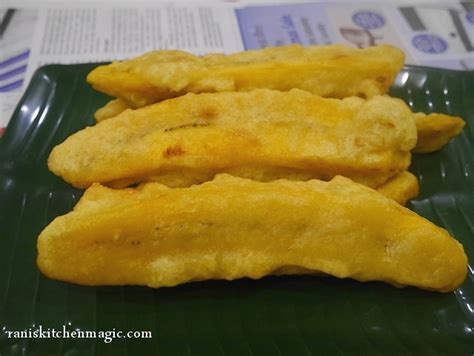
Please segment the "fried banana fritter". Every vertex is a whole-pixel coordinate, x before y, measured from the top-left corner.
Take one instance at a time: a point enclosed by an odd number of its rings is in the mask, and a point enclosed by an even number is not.
[[[116,116],[127,109],[132,108],[125,103],[122,99],[114,99],[110,101],[106,104],[106,105],[96,111],[94,115],[96,122],[98,122],[102,121],[106,119],[112,118]]]
[[[418,141],[414,151],[416,153],[428,153],[436,151],[440,149],[449,142],[449,140],[458,135],[462,130],[465,124],[464,120],[462,118],[438,113],[433,113],[428,115],[423,113],[416,113],[415,118],[418,134]]]
[[[345,177],[337,177],[329,182],[314,180],[306,182],[281,180],[265,183],[223,175],[210,182],[188,188],[169,188],[157,183],[148,183],[135,188],[116,191],[96,184],[88,189],[73,211],[54,220],[39,236],[37,262],[41,271],[50,278],[86,285],[146,285],[152,287],[174,286],[185,282],[213,279],[231,280],[244,277],[257,279],[270,274],[323,273],[342,278],[351,278],[361,281],[382,281],[399,286],[408,285],[447,293],[459,286],[465,278],[467,270],[467,259],[462,246],[443,229],[371,189],[353,182]]]
[[[286,91],[296,87],[322,96],[340,98],[352,96],[369,97],[386,93],[404,62],[404,55],[402,51],[389,45],[383,45],[360,49],[340,45],[303,47],[299,45],[291,45],[241,52],[229,55],[219,54],[210,54],[203,56],[195,56],[186,52],[175,50],[165,50],[150,52],[136,58],[97,67],[87,77],[88,82],[97,90],[124,100],[130,106],[136,108],[188,93],[235,91],[247,91],[257,88],[266,88]]]
[[[416,113],[415,117],[417,129],[418,140],[413,152],[418,153],[429,153],[439,150],[462,131],[465,123],[462,118],[439,113],[423,114],[425,113]],[[96,111],[95,116],[96,121],[99,122],[116,116],[127,109],[133,109],[121,99],[114,99],[101,108]]]
[[[405,205],[407,201],[418,196],[419,192],[419,185],[417,177],[408,171],[404,171],[391,178],[386,182],[379,187],[377,187],[377,191],[382,194],[394,200],[400,204]]]
[[[407,169],[410,163],[411,151],[417,140],[415,123],[411,112],[402,100],[379,96],[366,100],[358,98],[328,99],[297,89],[287,92],[261,89],[249,92],[237,92],[190,94],[135,110],[127,110],[112,120],[107,120],[74,134],[53,149],[48,161],[49,169],[76,187],[87,187],[96,182],[122,188],[132,183],[154,180],[173,187],[185,186],[210,180],[219,172],[265,181],[283,178],[306,180],[314,178],[330,179],[336,175],[343,175],[372,187],[378,186],[394,175]]]

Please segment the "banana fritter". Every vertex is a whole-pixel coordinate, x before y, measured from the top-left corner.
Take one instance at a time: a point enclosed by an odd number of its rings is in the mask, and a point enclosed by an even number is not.
[[[378,192],[394,200],[400,204],[405,205],[407,201],[418,196],[419,192],[419,185],[417,177],[408,171],[404,171],[391,178],[386,182],[377,188]]]
[[[116,116],[127,109],[131,109],[131,108],[124,100],[120,99],[114,99],[110,101],[105,105],[97,110],[94,115],[96,122],[98,122],[102,121],[106,119],[112,118]]]
[[[165,50],[150,52],[136,58],[97,67],[87,77],[88,82],[97,90],[121,99],[130,106],[136,108],[188,93],[235,91],[246,91],[258,88],[265,88],[286,91],[296,87],[322,96],[340,98],[352,96],[370,97],[386,93],[404,62],[404,53],[397,48],[387,45],[383,45],[360,49],[340,45],[303,47],[299,45],[291,45],[241,52],[227,55],[221,54],[210,54],[203,56],[195,56],[186,52],[175,50]]]
[[[328,183],[316,180],[304,182],[282,180],[266,183],[223,175],[210,182],[188,188],[169,188],[157,183],[147,183],[136,189],[113,190],[99,185],[90,187],[72,212],[57,218],[40,234],[38,241],[38,267],[49,278],[87,285],[146,285],[152,287],[172,286],[191,281],[214,279],[260,278],[269,274],[323,273],[342,278],[351,278],[361,281],[382,281],[399,286],[408,285],[447,293],[463,283],[467,270],[467,259],[462,246],[443,229],[371,189],[353,182],[343,177],[337,177]]]
[[[462,130],[465,124],[464,120],[462,118],[438,113],[433,113],[428,115],[423,113],[415,113],[415,119],[418,135],[418,143],[413,151],[416,153],[428,153],[436,151],[440,149],[449,142],[450,139],[458,135]]]
[[[74,134],[53,149],[48,161],[49,169],[76,187],[87,187],[96,182],[116,187],[122,187],[141,181],[157,181],[173,187],[186,186],[210,180],[220,172],[265,181],[281,178],[304,180],[319,178],[326,180],[340,174],[372,187],[377,187],[391,177],[407,169],[410,163],[411,151],[417,141],[416,128],[412,113],[401,100],[378,95],[368,100],[354,97],[340,100],[325,98],[297,89],[288,92],[260,89],[249,92],[237,92],[190,94],[135,110],[127,110],[112,120],[107,120]]]
[[[417,129],[418,140],[413,152],[418,153],[429,153],[439,150],[462,131],[465,124],[463,118],[437,113],[426,114],[424,113],[416,113],[415,118]],[[103,107],[97,110],[95,114],[96,121],[99,122],[116,116],[127,109],[132,109],[121,99],[114,99],[109,102]]]

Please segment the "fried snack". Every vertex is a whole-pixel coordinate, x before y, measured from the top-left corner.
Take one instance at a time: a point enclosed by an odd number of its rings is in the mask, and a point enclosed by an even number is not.
[[[87,187],[95,182],[120,187],[143,181],[157,181],[173,187],[186,186],[210,180],[219,172],[265,181],[283,178],[302,180],[317,178],[328,180],[337,175],[342,175],[372,187],[378,186],[394,175],[407,169],[410,163],[410,150],[416,145],[416,129],[412,113],[402,100],[379,96],[366,100],[358,98],[328,99],[297,89],[287,92],[260,89],[250,92],[232,92],[205,94],[190,94],[136,110],[127,110],[112,120],[107,120],[74,134],[53,149],[48,161],[50,170],[76,187]]]
[[[417,128],[418,142],[413,152],[418,153],[429,153],[439,150],[448,143],[450,139],[458,135],[463,129],[465,122],[461,118],[438,113],[433,113],[428,115],[423,113],[416,113],[415,117]],[[121,99],[114,99],[101,108],[96,111],[95,116],[96,121],[99,122],[116,116],[127,109],[132,109]]]
[[[388,197],[402,205],[405,205],[407,201],[419,195],[419,185],[417,177],[408,171],[404,171],[391,178],[386,182],[379,187],[377,187],[377,191],[382,194]]]
[[[54,220],[39,236],[37,262],[41,271],[50,278],[86,285],[146,285],[152,287],[174,286],[186,282],[213,279],[231,280],[244,277],[258,279],[270,274],[324,273],[341,278],[351,278],[361,281],[382,281],[398,286],[410,285],[429,290],[448,292],[459,286],[466,277],[467,259],[461,244],[451,237],[448,232],[373,190],[339,176],[328,182],[314,180],[306,182],[281,180],[265,183],[223,175],[210,182],[188,188],[171,189],[157,183],[147,183],[136,189],[114,190],[96,184],[88,189],[73,211]]]
[[[464,120],[461,118],[438,113],[424,114],[426,113],[416,113],[415,118],[416,122],[418,139],[417,144],[413,152],[418,153],[430,153],[439,150],[462,131],[465,124]],[[133,109],[121,99],[114,99],[101,108],[96,111],[95,116],[96,121],[99,122],[116,116],[127,109]]]
[[[99,122],[103,120],[111,118],[116,116],[125,110],[131,108],[121,99],[114,99],[110,101],[106,104],[106,105],[96,111],[94,115],[96,122]]]
[[[428,153],[436,151],[442,148],[452,138],[458,135],[462,130],[465,124],[464,120],[461,118],[438,113],[427,114],[423,113],[416,113],[415,117],[417,128],[418,142],[413,152],[418,153]],[[114,99],[109,102],[103,107],[97,110],[95,114],[96,121],[99,122],[116,116],[127,109],[133,109],[121,99]]]
[[[428,153],[436,151],[440,149],[447,144],[450,139],[458,135],[462,130],[465,124],[464,120],[462,118],[438,113],[433,113],[428,115],[423,113],[416,113],[415,118],[418,134],[418,142],[413,152],[418,153]]]
[[[465,124],[464,120],[459,117],[436,113],[429,114],[419,113],[414,114],[417,129],[418,141],[413,152],[418,153],[428,153],[440,150],[445,145],[454,137],[460,134]],[[116,116],[127,109],[133,109],[121,99],[114,99],[109,102],[103,107],[97,110],[94,116],[97,122],[112,118]]]
[[[165,50],[150,52],[136,58],[97,67],[88,75],[87,80],[96,90],[121,99],[130,106],[136,108],[188,93],[235,91],[247,91],[257,88],[266,88],[286,91],[296,87],[322,96],[340,98],[355,96],[366,98],[386,93],[404,62],[404,55],[402,51],[389,45],[383,45],[360,49],[340,45],[303,47],[299,45],[291,45],[241,52],[229,55],[219,54],[209,54],[201,57],[177,50]]]

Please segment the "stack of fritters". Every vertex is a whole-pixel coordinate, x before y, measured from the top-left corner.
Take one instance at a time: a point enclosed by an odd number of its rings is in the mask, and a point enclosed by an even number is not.
[[[233,279],[243,277],[259,278],[267,274],[312,273],[321,272],[363,281],[380,280],[397,285],[413,285],[427,289],[447,291],[457,287],[465,278],[467,261],[462,247],[444,231],[400,205],[417,195],[419,190],[416,177],[408,172],[412,152],[430,152],[439,149],[463,129],[463,119],[436,113],[413,113],[402,100],[385,95],[403,64],[404,54],[392,46],[377,46],[362,50],[342,46],[304,47],[294,45],[226,55],[214,54],[198,57],[179,51],[151,52],[135,59],[98,67],[87,78],[93,87],[116,98],[96,113],[97,125],[78,132],[53,149],[48,162],[50,170],[76,187],[89,188],[74,211],[53,221],[40,235],[38,265],[50,277],[85,284],[143,284],[156,287],[212,278]],[[138,184],[138,188],[124,188]]]

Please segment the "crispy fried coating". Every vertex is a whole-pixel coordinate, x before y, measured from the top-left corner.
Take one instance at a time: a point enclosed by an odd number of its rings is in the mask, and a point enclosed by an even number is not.
[[[416,113],[415,117],[417,128],[418,142],[413,152],[418,153],[428,153],[436,151],[440,149],[461,132],[465,124],[462,118],[439,113],[433,113],[429,114],[421,113]],[[116,116],[127,109],[133,109],[129,106],[121,99],[114,99],[109,102],[103,107],[98,109],[95,114],[96,121],[99,122]]]
[[[369,97],[386,93],[404,62],[404,55],[402,51],[389,45],[383,45],[360,49],[340,45],[303,47],[299,45],[291,45],[241,52],[228,55],[220,54],[210,54],[203,56],[195,56],[186,52],[175,50],[165,50],[150,52],[136,58],[97,67],[88,75],[87,80],[95,89],[111,96],[123,99],[128,105],[137,108],[166,99],[179,96],[189,92],[195,93],[231,91],[246,91],[258,88],[266,88],[286,91],[296,87],[322,96],[340,98],[352,96]]]
[[[106,105],[100,108],[95,112],[94,117],[97,123],[98,122],[99,122],[116,116],[125,110],[131,108],[121,99],[114,99],[110,101],[109,101]]]
[[[419,195],[419,185],[417,177],[408,171],[403,172],[398,174],[391,178],[386,182],[377,188],[378,192],[394,200],[400,204],[405,205],[407,201],[414,198]]]
[[[50,278],[86,285],[146,285],[152,287],[174,286],[185,282],[213,279],[231,280],[244,277],[257,279],[270,274],[323,273],[342,278],[351,278],[361,281],[383,281],[399,286],[407,285],[443,292],[452,291],[464,281],[467,270],[467,259],[462,246],[443,229],[371,189],[339,176],[328,182],[313,180],[307,182],[282,180],[264,183],[220,174],[214,181],[188,188],[169,188],[157,183],[147,183],[135,189],[115,190],[98,185],[90,187],[72,212],[55,219],[39,236],[37,262],[41,271]]]
[[[418,141],[414,151],[416,153],[428,153],[436,151],[440,149],[449,142],[449,140],[458,135],[462,130],[465,124],[464,120],[462,118],[438,113],[433,113],[428,115],[423,113],[416,113],[415,118],[418,134]]]
[[[413,152],[418,153],[429,153],[439,150],[450,141],[449,140],[460,134],[465,124],[464,120],[461,118],[438,113],[424,114],[426,113],[416,113],[415,118],[416,122],[418,139],[417,144]],[[96,111],[95,116],[96,121],[99,122],[116,116],[127,109],[132,109],[121,99],[114,99],[101,108]]]
[[[430,153],[439,150],[453,138],[461,133],[465,123],[462,118],[439,113],[433,113],[429,114],[421,113],[415,113],[418,140],[413,152],[418,153]],[[95,116],[96,121],[99,122],[116,116],[127,109],[133,109],[121,99],[114,99],[101,108],[96,111]]]
[[[74,134],[53,149],[48,161],[49,169],[76,187],[87,187],[96,182],[122,188],[132,183],[154,180],[173,187],[186,186],[210,180],[219,172],[265,181],[281,178],[304,180],[315,178],[330,179],[336,175],[342,175],[375,188],[394,175],[407,169],[410,163],[410,151],[416,144],[416,129],[412,113],[402,100],[379,96],[366,100],[358,98],[328,99],[297,89],[286,92],[261,89],[249,92],[235,92],[190,94],[135,110],[127,110],[112,120],[107,120]]]

